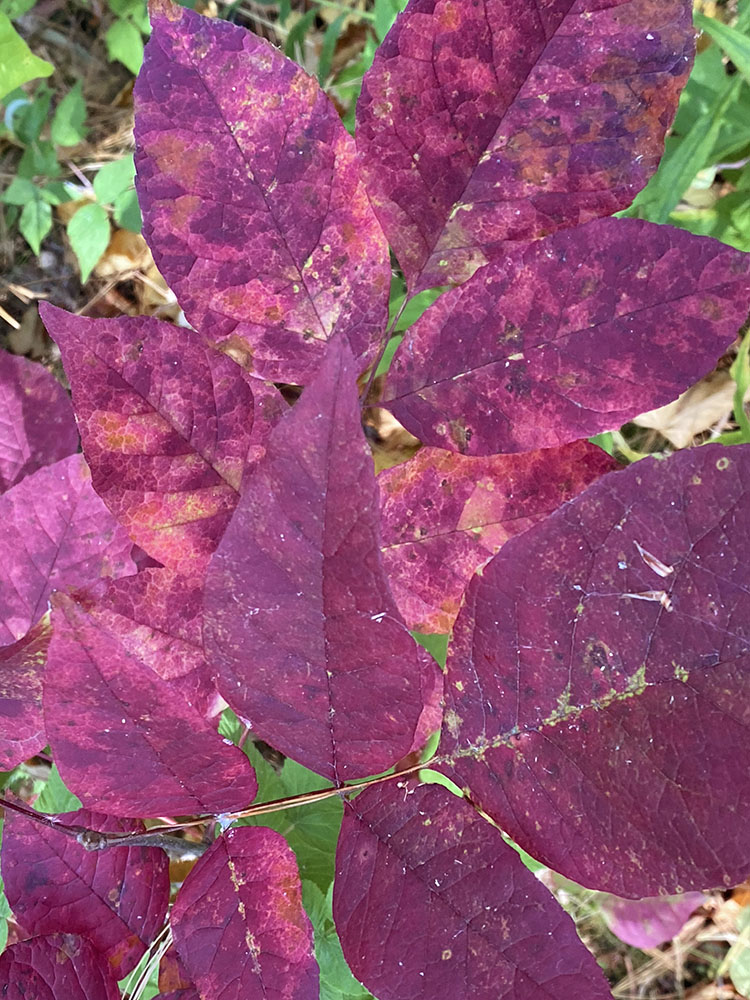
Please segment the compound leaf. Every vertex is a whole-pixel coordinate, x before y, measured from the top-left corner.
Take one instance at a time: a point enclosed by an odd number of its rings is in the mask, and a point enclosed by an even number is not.
[[[527,853],[581,884],[633,898],[739,883],[750,867],[745,815],[737,792],[746,785],[750,757],[746,732],[750,722],[750,601],[745,553],[750,542],[750,445],[728,450],[716,445],[679,453],[664,461],[649,459],[602,479],[522,535],[510,540],[470,585],[455,627],[446,676],[446,709],[440,753],[444,767]]]
[[[214,341],[227,341],[245,356],[246,364],[264,378],[303,384],[312,376],[334,331],[347,335],[361,370],[374,355],[386,323],[391,269],[386,243],[361,182],[354,143],[318,83],[266,41],[222,20],[201,18],[193,12],[161,0],[151,8],[153,31],[136,89],[137,187],[144,216],[144,230],[159,268],[173,288],[191,323]]]
[[[0,539],[0,645],[7,645],[23,637],[46,611],[51,590],[79,587],[105,576],[116,577],[135,572],[135,565],[130,557],[132,543],[93,490],[89,472],[82,455],[76,454],[40,469],[23,480],[0,497],[0,521],[4,527]]]
[[[476,569],[499,550],[507,539],[524,531],[605,473],[617,468],[615,461],[597,447],[586,442],[576,442],[561,448],[510,456],[469,457],[433,448],[422,448],[412,460],[379,474],[384,564],[400,610],[409,628],[426,633],[448,633],[452,628],[465,587]]]
[[[45,465],[53,463],[75,452],[78,446],[78,434],[70,400],[62,386],[42,365],[0,350],[0,494],[28,475]]]
[[[252,380],[231,360],[186,329],[145,317],[89,320],[44,304],[40,311],[50,333],[59,345],[72,390],[84,450],[91,467],[95,489],[130,535],[146,552],[164,565],[184,573],[201,574],[236,505],[243,467],[252,440],[253,422]]]
[[[690,0],[662,0],[658,3],[626,0],[603,4],[597,0],[552,0],[544,4],[499,0],[484,0],[471,4],[447,0],[412,0],[381,46],[364,80],[357,112],[357,145],[364,158],[364,175],[370,198],[412,290],[466,281],[477,268],[504,251],[506,241],[529,240],[626,208],[656,168],[692,60],[694,40]]]
[[[22,927],[33,934],[72,933],[86,937],[106,959],[116,978],[121,979],[133,970],[163,923],[169,900],[170,885],[167,856],[160,849],[139,847],[90,852],[62,832],[38,824],[20,814],[8,811],[5,817],[2,847],[2,866],[5,891],[15,917]],[[141,832],[145,829],[141,821],[116,819],[84,810],[79,810],[58,816],[61,822],[106,832],[127,834]]]
[[[155,816],[232,811],[250,804],[257,790],[254,774],[244,754],[221,737],[175,685],[164,681],[140,655],[138,643],[127,643],[119,623],[96,611],[95,598],[80,592],[75,597],[55,596],[53,610],[53,637],[49,649],[43,699],[46,730],[62,778],[84,805],[118,816]]]
[[[312,953],[312,928],[302,905],[299,877],[294,855],[281,835],[266,828],[238,827],[223,835],[195,865],[178,893],[171,916],[174,940],[181,960],[202,996],[263,1000],[270,996],[286,1000],[318,1000],[318,969]]]
[[[385,400],[397,419],[425,443],[472,455],[525,451],[555,446],[619,426],[639,413],[669,401],[713,367],[717,357],[730,345],[746,316],[750,285],[750,256],[703,237],[634,219],[601,219],[513,250],[499,263],[486,266],[461,288],[446,293],[422,315],[399,349],[390,371]]]
[[[346,806],[337,855],[337,876],[334,885],[334,914],[345,956],[357,978],[381,1000],[433,1000],[436,996],[470,997],[474,1000],[528,1000],[531,996],[564,1000],[604,1000],[611,995],[596,962],[577,937],[573,923],[495,829],[466,802],[435,783],[410,789],[391,782],[365,790]]]
[[[378,498],[371,455],[362,432],[354,360],[344,337],[333,340],[317,377],[270,435],[266,454],[245,480],[241,501],[208,569],[205,596],[205,636],[209,658],[216,664],[218,689],[237,713],[251,721],[254,731],[277,749],[334,782],[373,774],[392,766],[409,748],[421,710],[420,674],[415,645],[402,622],[387,583],[380,554]]]
[[[56,934],[48,936],[37,936],[13,945],[0,955],[0,980],[4,985],[4,1000],[27,1000],[30,996],[37,1000],[121,1000],[117,982],[105,958],[85,938],[71,934]]]

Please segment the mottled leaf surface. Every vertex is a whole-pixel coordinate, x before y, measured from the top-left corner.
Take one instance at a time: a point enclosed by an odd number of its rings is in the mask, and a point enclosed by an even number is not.
[[[604,977],[577,936],[572,922],[496,830],[467,803],[438,785],[424,785],[408,790],[392,782],[365,790],[346,806],[337,855],[337,874],[334,886],[334,914],[345,956],[355,976],[380,1000],[432,1000],[436,997],[471,997],[475,1000],[528,1000],[532,997],[559,1000],[604,1000],[610,996]]]
[[[160,563],[182,572],[201,573],[224,530],[235,506],[253,429],[252,379],[227,357],[201,340],[194,332],[147,317],[89,320],[44,304],[40,312],[51,335],[59,345],[72,390],[84,451],[92,471],[95,489],[135,542]]]
[[[378,51],[364,82],[357,110],[357,145],[364,158],[364,176],[373,205],[413,291],[466,280],[477,268],[499,254],[505,241],[534,239],[626,208],[657,166],[693,54],[692,4],[686,0],[548,0],[544,4],[501,0],[461,3],[454,0],[412,0]]]
[[[49,594],[55,589],[79,587],[103,577],[117,577],[136,572],[130,555],[133,544],[92,488],[90,473],[81,454],[69,456],[28,476],[0,498],[0,522],[4,526],[0,535],[0,645],[8,645],[23,637],[47,610]]]
[[[32,756],[47,744],[42,713],[42,682],[51,632],[48,620],[44,619],[33,626],[23,638],[14,643],[0,648],[0,769],[9,770]]]
[[[144,230],[159,268],[176,293],[190,322],[205,335],[244,353],[247,365],[265,379],[306,383],[324,356],[326,342],[334,331],[347,335],[361,370],[374,353],[387,320],[390,268],[386,241],[372,211],[360,176],[354,143],[318,83],[266,41],[220,19],[204,19],[186,9],[160,2],[151,8],[153,31],[136,88],[137,189],[144,216]]]
[[[45,465],[51,464],[75,452],[78,446],[78,434],[70,401],[63,387],[42,365],[0,350],[0,494],[28,475]]]
[[[461,288],[445,294],[423,314],[400,347],[389,375],[385,404],[404,425],[424,443],[472,455],[527,451],[556,446],[615,427],[643,411],[669,401],[713,367],[717,358],[729,346],[746,317],[750,295],[750,257],[712,240],[639,220],[605,218],[512,251],[501,263],[486,266]]]
[[[2,871],[6,896],[19,924],[31,934],[74,933],[86,937],[106,959],[116,978],[121,979],[133,970],[163,923],[169,900],[169,874],[167,857],[161,849],[138,847],[89,852],[69,836],[10,811],[5,816],[2,847]],[[141,821],[116,819],[82,810],[58,816],[61,822],[106,832],[127,833],[144,831]]]
[[[147,568],[136,575],[112,582],[102,582],[88,592],[93,599],[87,603],[88,613],[93,621],[115,639],[121,650],[147,666],[204,716],[216,715],[218,705],[225,706],[211,679],[211,671],[204,655],[202,636],[203,581],[191,576],[187,577],[165,568]]]
[[[633,947],[641,949],[655,948],[665,942],[671,941],[680,931],[693,912],[702,906],[707,899],[701,892],[689,892],[674,897],[627,900],[608,894],[602,894],[597,900],[597,905],[611,931],[621,940]]]
[[[183,964],[195,982],[201,996],[235,1000],[259,1000],[272,997],[282,1000],[318,1000],[318,970],[312,951],[312,927],[302,906],[300,883],[294,854],[278,832],[260,827],[240,827],[229,830],[197,862],[178,893],[171,916],[174,941]]]
[[[470,457],[434,448],[422,448],[412,460],[380,474],[382,533],[384,564],[400,610],[409,628],[428,633],[450,633],[466,586],[477,567],[488,560],[511,537],[524,531],[605,473],[616,469],[616,463],[604,451],[586,442],[576,442],[561,448],[510,456]]]
[[[38,936],[11,946],[0,955],[0,981],[4,986],[4,1000],[72,1000],[121,1000],[118,984],[105,959],[86,939],[72,934],[56,934],[48,936]]]
[[[633,898],[739,883],[750,868],[744,795],[750,763],[750,595],[745,554],[750,544],[750,446],[727,449],[714,445],[675,454],[667,461],[648,459],[603,478],[526,533],[511,540],[471,583],[456,623],[446,679],[446,711],[440,753],[448,772],[528,853],[581,884]]]
[[[318,376],[271,434],[266,455],[244,482],[241,502],[210,564],[205,593],[205,635],[209,659],[216,665],[218,688],[237,713],[251,721],[254,730],[277,749],[334,782],[374,774],[391,766],[409,749],[422,706],[416,648],[401,619],[387,584],[380,555],[379,505],[371,455],[363,437],[355,377],[357,369],[344,338],[334,339]]]
[[[165,681],[141,658],[137,641],[131,646],[123,639],[119,624],[108,625],[108,616],[91,608],[92,598],[82,593],[74,597],[56,596],[53,611],[53,636],[49,651],[43,700],[45,723],[53,754],[65,783],[87,806],[118,816],[157,816],[230,811],[250,804],[257,790],[255,777],[243,752],[224,741],[174,684]]]

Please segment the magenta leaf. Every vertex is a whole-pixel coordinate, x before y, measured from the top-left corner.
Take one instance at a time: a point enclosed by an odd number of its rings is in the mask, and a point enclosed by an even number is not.
[[[437,997],[470,997],[474,1000],[528,1000],[533,997],[560,1000],[605,1000],[610,994],[601,971],[576,935],[574,925],[541,883],[528,871],[497,829],[488,824],[469,804],[436,784],[409,788],[391,783],[365,790],[347,805],[337,852],[334,915],[345,956],[355,976],[380,1000],[433,1000]]]
[[[62,832],[38,824],[18,813],[8,812],[5,818],[2,847],[2,871],[7,899],[19,924],[32,934],[75,933],[87,938],[106,959],[116,978],[121,979],[133,970],[163,923],[169,900],[170,883],[167,856],[157,848],[136,847],[90,852]],[[57,816],[61,823],[82,826],[104,832],[131,833],[145,830],[141,821],[116,819],[83,810]]]
[[[532,239],[612,213],[627,206],[655,170],[692,60],[694,40],[690,0],[664,0],[658,6],[627,0],[552,0],[543,4],[501,0],[461,3],[450,0],[412,0],[377,52],[371,70],[366,74],[358,107],[357,143],[370,198],[412,290],[465,281],[476,269],[505,250],[505,241]]]
[[[0,494],[34,471],[76,452],[78,445],[78,433],[70,401],[64,389],[42,365],[0,350]]]
[[[446,709],[440,759],[456,782],[471,788],[472,798],[532,856],[579,883],[633,898],[739,883],[750,868],[746,821],[736,795],[746,784],[750,758],[747,731],[750,720],[750,596],[745,555],[750,544],[750,446],[727,449],[715,445],[673,455],[667,462],[648,459],[599,480],[548,518],[508,543],[471,583],[455,627],[446,680]]]
[[[0,521],[3,527],[0,537],[0,646],[10,644],[23,637],[47,610],[49,594],[55,589],[79,587],[103,577],[119,577],[136,571],[130,555],[132,543],[93,490],[89,471],[82,455],[72,455],[27,477],[0,497]]]
[[[50,645],[43,700],[46,728],[55,761],[67,786],[78,795],[84,805],[117,816],[151,816],[222,812],[243,808],[251,802],[257,790],[254,774],[245,755],[236,746],[226,743],[174,683],[165,682],[147,661],[152,652],[146,643],[146,656],[142,658],[137,638],[131,643],[124,637],[120,623],[96,609],[96,600],[82,592],[74,597],[58,596],[52,611],[53,637]]]
[[[51,632],[49,622],[44,619],[33,626],[23,638],[14,643],[0,648],[0,770],[10,770],[42,749],[47,744],[42,713],[42,684]]]
[[[133,576],[109,583],[102,582],[87,592],[94,599],[87,604],[87,611],[93,621],[115,638],[122,650],[147,665],[205,717],[212,717],[225,705],[211,681],[211,672],[204,655],[202,633],[203,582],[192,577],[186,577],[166,568],[148,568]]]
[[[250,720],[258,734],[285,754],[335,782],[365,776],[387,769],[409,750],[422,707],[416,647],[403,624],[387,584],[379,551],[379,506],[372,457],[363,437],[355,377],[357,370],[345,339],[336,337],[314,382],[271,434],[266,455],[245,481],[241,502],[211,562],[207,576],[205,630],[208,655],[216,665],[218,689],[238,714]]]
[[[745,318],[750,290],[750,257],[715,241],[634,219],[603,219],[514,250],[501,263],[485,266],[467,285],[443,295],[413,326],[395,358],[386,392],[387,406],[405,426],[425,443],[472,455],[525,451],[553,447],[618,426],[639,413],[671,400],[713,366],[717,357],[729,346]]]
[[[706,898],[701,892],[692,892],[673,897],[662,897],[628,900],[604,893],[597,900],[600,911],[611,931],[621,940],[634,947],[642,949],[654,948],[676,936],[694,911],[703,905]]]
[[[59,346],[71,385],[84,451],[92,470],[94,487],[135,542],[162,564],[183,572],[200,573],[221,536],[236,503],[245,459],[252,441],[253,415],[252,380],[235,364],[190,331],[146,317],[89,320],[46,305],[40,311],[48,329]]]
[[[384,563],[396,600],[409,628],[423,632],[450,633],[466,586],[474,571],[491,557],[511,537],[525,530],[605,473],[618,467],[604,451],[586,442],[576,442],[561,448],[510,456],[468,457],[438,449],[423,448],[412,460],[380,474],[381,506]]]
[[[73,934],[56,934],[35,937],[13,945],[0,955],[0,981],[3,985],[3,1000],[106,1000],[121,1000],[117,982],[105,958],[85,939]]]
[[[312,953],[312,927],[302,906],[300,883],[295,856],[280,833],[263,827],[238,827],[221,836],[190,872],[179,892],[172,911],[171,920],[175,944],[182,962],[203,997],[220,997],[224,1000],[255,1000],[276,996],[282,1000],[318,1000],[318,969]]]
[[[136,88],[137,184],[147,235],[159,268],[176,293],[190,322],[206,335],[244,353],[247,364],[261,377],[301,384],[307,382],[325,354],[325,343],[335,331],[347,335],[361,371],[372,358],[387,320],[390,268],[387,246],[360,179],[355,147],[332,104],[313,79],[266,41],[221,20],[209,20],[162,0],[151,7],[153,31]]]

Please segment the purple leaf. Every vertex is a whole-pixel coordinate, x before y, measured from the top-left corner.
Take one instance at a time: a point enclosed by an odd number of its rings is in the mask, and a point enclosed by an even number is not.
[[[439,449],[423,448],[412,460],[380,474],[381,506],[384,563],[400,610],[409,628],[423,632],[450,633],[466,586],[476,569],[490,558],[511,537],[525,530],[617,465],[604,451],[586,442],[576,442],[559,449],[539,451],[518,456],[466,457]]]
[[[299,876],[295,856],[281,835],[264,827],[238,827],[221,836],[190,872],[176,898],[171,917],[174,939],[179,955],[202,997],[220,997],[224,1000],[264,1000],[270,996],[282,1000],[318,1000],[318,969],[312,953],[312,928],[302,906]]]
[[[137,185],[145,221],[144,230],[159,268],[178,297],[193,327],[245,355],[247,365],[264,378],[301,384],[309,380],[325,354],[325,344],[334,332],[347,335],[361,371],[374,355],[387,321],[390,269],[387,245],[360,179],[355,147],[336,111],[316,82],[265,40],[218,19],[209,20],[162,0],[151,7],[153,31],[136,88]]]
[[[0,498],[0,522],[3,526],[0,542],[0,645],[7,645],[23,637],[47,610],[49,594],[55,589],[79,587],[103,577],[119,577],[136,571],[130,555],[132,543],[93,490],[89,471],[82,455],[72,455],[27,477]]]
[[[167,858],[163,851],[153,848],[136,847],[90,852],[62,832],[40,825],[17,813],[8,812],[5,817],[2,848],[2,868],[6,895],[15,917],[24,929],[34,934],[75,933],[87,938],[106,959],[116,978],[121,979],[133,970],[163,923],[169,900],[170,883]],[[130,833],[144,831],[144,825],[138,820],[120,820],[83,810],[57,816],[62,823],[82,826],[104,832]]]
[[[379,505],[371,455],[363,437],[355,377],[357,370],[344,338],[334,340],[317,377],[271,435],[266,455],[245,482],[241,502],[212,560],[207,577],[205,634],[209,658],[216,664],[218,688],[237,713],[250,720],[255,731],[283,753],[335,782],[361,777],[387,769],[409,750],[422,707],[416,647],[399,615],[384,574],[379,549]]]
[[[471,4],[445,0],[412,0],[381,46],[365,79],[357,111],[357,140],[370,199],[413,291],[466,280],[478,267],[505,251],[505,241],[530,240],[626,208],[657,166],[692,59],[694,40],[690,0],[663,0],[658,6],[627,0],[550,0],[544,4],[486,0]]]
[[[602,895],[597,901],[601,913],[612,932],[621,940],[633,947],[643,949],[654,948],[676,936],[692,913],[705,903],[706,898],[701,892],[692,892],[669,898],[660,897],[635,900],[626,900],[610,894]]]
[[[495,830],[467,803],[436,784],[409,789],[392,783],[363,791],[346,808],[338,847],[334,888],[334,914],[344,954],[355,976],[381,1000],[432,1000],[436,997],[470,997],[474,1000],[528,1000],[533,997],[560,1000],[603,1000],[610,996],[603,974],[576,934],[573,923]]]
[[[0,648],[0,770],[10,770],[44,748],[47,743],[42,714],[42,683],[51,633],[49,622],[44,619],[31,628],[26,635],[15,643]]]
[[[667,462],[648,459],[602,479],[521,536],[511,540],[471,583],[455,627],[446,680],[446,709],[440,759],[456,782],[471,788],[472,799],[532,856],[579,883],[627,897],[643,897],[739,883],[750,867],[745,813],[738,804],[738,790],[745,787],[750,760],[747,732],[750,720],[750,601],[745,554],[750,544],[750,445],[727,449],[715,445],[673,455]]]
[[[12,946],[0,955],[0,981],[3,985],[3,1000],[106,1000],[120,1000],[120,990],[106,960],[87,940],[72,934],[56,934],[46,937],[35,937]]]
[[[54,758],[66,785],[77,794],[85,806],[119,816],[156,816],[233,811],[250,804],[258,788],[247,757],[236,747],[225,742],[174,684],[164,681],[141,656],[137,640],[130,644],[118,623],[96,609],[96,601],[82,592],[74,597],[58,596],[53,609],[53,636],[49,651],[43,701],[46,728]]]
[[[639,413],[671,400],[713,366],[717,357],[730,345],[745,318],[750,290],[750,257],[717,242],[685,232],[634,219],[604,219],[516,249],[500,263],[486,266],[464,287],[445,294],[414,325],[395,358],[386,392],[387,406],[409,430],[425,443],[472,455],[526,451],[555,446],[618,426]]]
[[[252,441],[253,417],[252,380],[235,364],[191,331],[147,317],[88,320],[45,305],[40,312],[48,329],[59,346],[71,385],[84,451],[92,470],[94,487],[134,541],[159,562],[180,572],[201,574],[236,505],[245,460]]]
[[[169,569],[149,568],[137,574],[108,584],[103,582],[88,591],[93,600],[88,603],[87,609],[92,621],[113,636],[124,651],[146,664],[204,716],[211,718],[224,704],[211,680],[211,671],[205,659],[201,634],[203,596],[202,581],[180,575]]]
[[[78,445],[78,436],[72,407],[66,391],[42,365],[0,350],[0,494],[34,471],[76,452]]]

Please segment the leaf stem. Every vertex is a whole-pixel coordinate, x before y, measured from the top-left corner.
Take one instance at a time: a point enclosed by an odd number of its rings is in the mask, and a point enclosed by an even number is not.
[[[221,815],[208,815],[182,823],[152,828],[144,832],[122,833],[96,831],[79,825],[63,823],[30,807],[13,802],[0,795],[0,805],[22,814],[28,818],[71,837],[87,850],[95,851],[118,847],[160,847],[173,857],[201,856],[211,844],[193,842],[171,835],[175,831],[222,820],[233,821],[277,812],[325,800],[337,795],[342,797],[373,785],[399,778],[406,777],[428,767],[431,761],[421,762],[403,770],[391,772],[350,785],[320,789],[294,796],[290,796],[251,806],[239,812]]]

